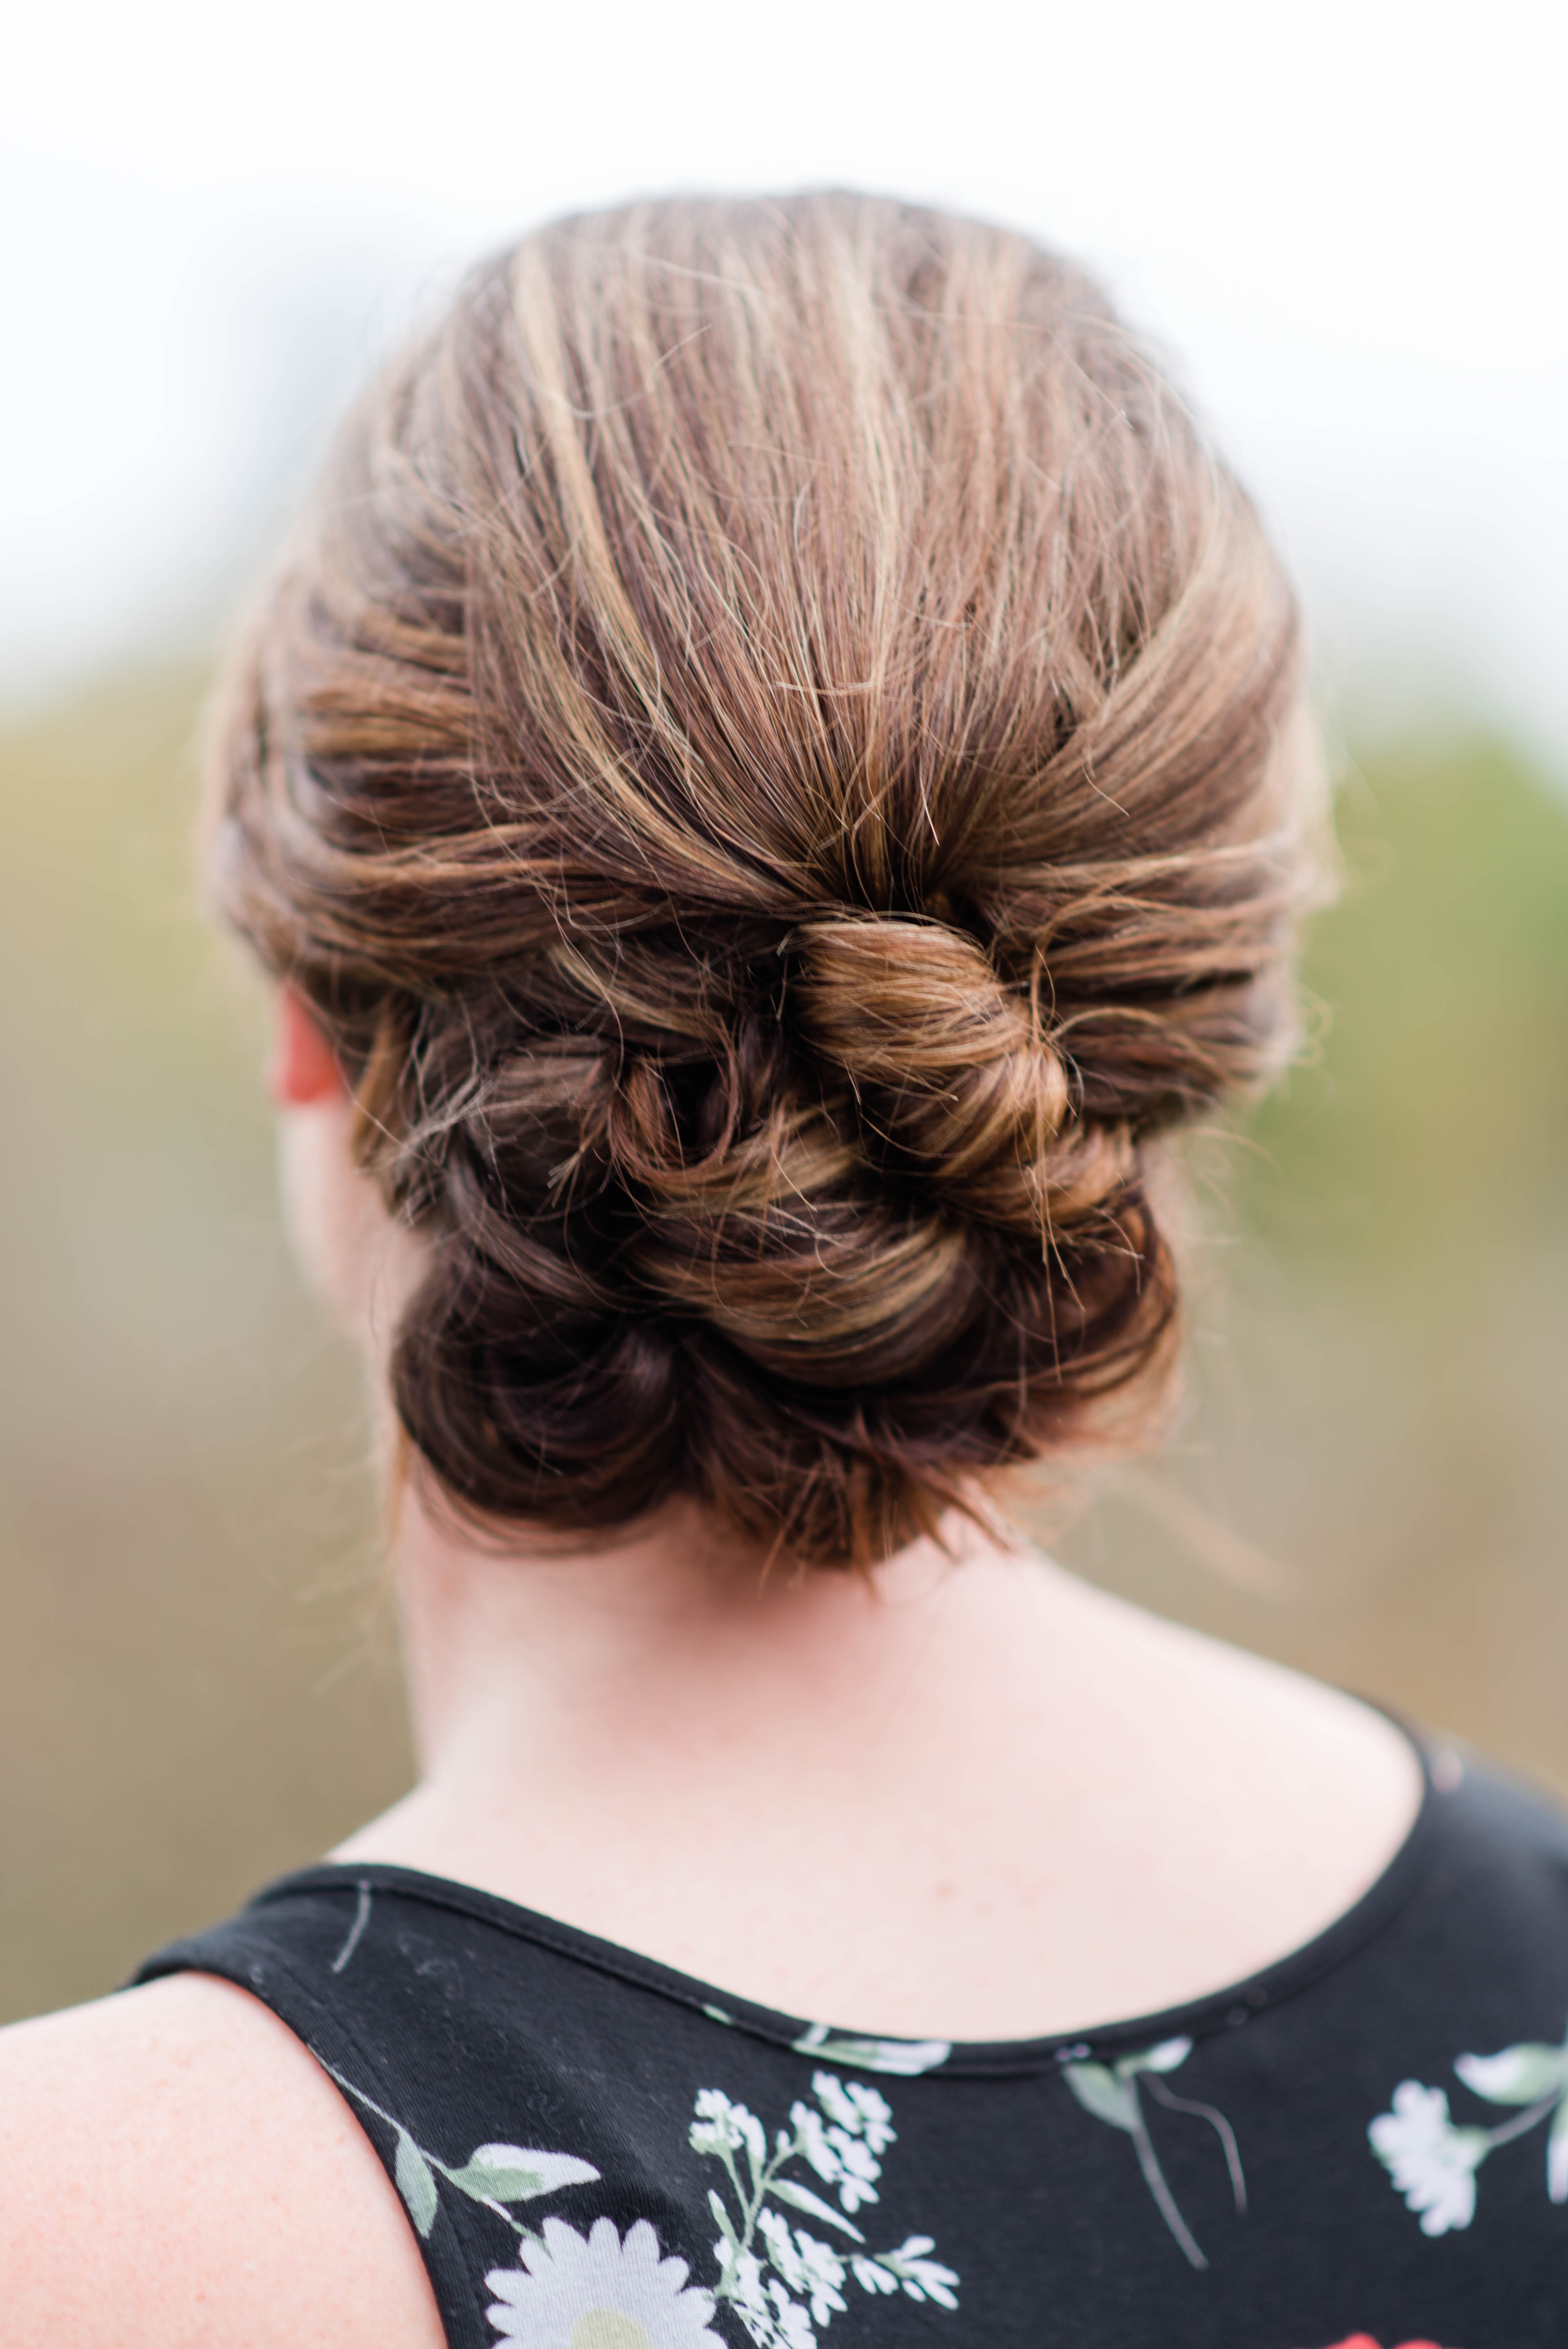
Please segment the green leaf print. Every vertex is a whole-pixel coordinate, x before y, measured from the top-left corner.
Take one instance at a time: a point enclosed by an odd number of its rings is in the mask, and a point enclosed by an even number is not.
[[[840,2230],[860,2243],[865,2240],[861,2230],[847,2218],[809,2189],[790,2180],[775,2176],[769,2189],[773,2197]]]
[[[1182,2036],[1164,2041],[1146,2050],[1119,2058],[1116,2066],[1117,2074],[1125,2078],[1140,2073],[1162,2074],[1178,2068],[1191,2052],[1191,2039]]]
[[[1490,2102],[1523,2106],[1536,2103],[1547,2095],[1560,2095],[1568,2082],[1568,2053],[1562,2047],[1525,2042],[1491,2055],[1461,2054],[1455,2059],[1454,2070],[1465,2085]]]
[[[397,2118],[318,2055],[323,2067],[349,2098],[393,2131],[396,2142],[395,2171],[396,2182],[421,2239],[428,2236],[438,2213],[439,2178],[492,2211],[521,2238],[539,2239],[504,2206],[600,2178],[598,2168],[573,2156],[490,2142],[474,2149],[466,2164],[455,2168],[427,2147],[420,2146]]]
[[[716,2190],[710,2189],[708,2196],[709,2208],[731,2252],[738,2251],[741,2240],[735,2230],[723,2199]]]
[[[1138,2084],[1140,2075],[1155,2100],[1171,2110],[1204,2120],[1221,2139],[1238,2216],[1246,2214],[1245,2185],[1233,2131],[1223,2115],[1209,2105],[1179,2096],[1164,2085],[1163,2075],[1179,2068],[1191,2052],[1191,2039],[1179,2036],[1123,2055],[1109,2065],[1081,2057],[1063,2063],[1063,2075],[1071,2093],[1086,2112],[1130,2137],[1148,2189],[1169,2230],[1192,2267],[1205,2268],[1209,2263],[1179,2210],[1162,2171],[1148,2127]]]
[[[792,2045],[796,2053],[821,2057],[842,2065],[910,2078],[938,2067],[950,2056],[952,2043],[943,2040],[919,2041],[886,2040],[832,2033],[827,2025],[813,2023]]]
[[[1079,2062],[1065,2066],[1065,2075],[1069,2089],[1083,2107],[1096,2117],[1131,2134],[1140,2127],[1140,2109],[1136,2092],[1105,2065],[1090,2062]]]
[[[595,2180],[599,2173],[590,2165],[573,2157],[494,2142],[477,2147],[463,2168],[448,2171],[450,2183],[477,2200],[508,2203],[528,2200],[570,2185]]]
[[[1547,2169],[1549,2199],[1555,2204],[1568,2203],[1568,2098],[1563,2098],[1556,2106],[1548,2137]]]
[[[407,2131],[398,2127],[396,2156],[396,2181],[421,2240],[428,2237],[438,2209],[438,2195],[435,2178],[426,2157]]]

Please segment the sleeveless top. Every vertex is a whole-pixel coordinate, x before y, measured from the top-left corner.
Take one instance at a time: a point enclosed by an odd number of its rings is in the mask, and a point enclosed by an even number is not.
[[[234,1920],[150,1958],[138,1981],[196,1968],[250,1991],[299,2035],[339,2088],[396,2183],[421,2245],[451,2349],[1554,2349],[1568,2340],[1568,1824],[1540,1800],[1439,1752],[1410,1836],[1370,1891],[1318,1939],[1252,1979],[1178,2009],[1064,2037],[987,2044],[891,2039],[774,2013],[481,1891],[390,1866],[318,1866],[273,1884]]]

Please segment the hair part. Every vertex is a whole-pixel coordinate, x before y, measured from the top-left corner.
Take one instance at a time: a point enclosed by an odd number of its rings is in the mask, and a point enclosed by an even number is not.
[[[325,485],[236,657],[216,739],[212,875],[222,913],[309,1001],[355,1086],[362,1156],[392,1208],[428,1236],[431,1266],[396,1336],[391,1381],[402,1427],[449,1496],[488,1519],[607,1529],[687,1492],[757,1538],[824,1567],[873,1560],[937,1524],[990,1474],[1127,1432],[1170,1382],[1179,1288],[1150,1181],[1166,1132],[1272,1074],[1294,1039],[1289,932],[1310,880],[1300,772],[1280,740],[1299,698],[1296,609],[1253,509],[1150,361],[1082,276],[1016,233],[856,194],[668,202],[558,223],[488,264],[352,416]]]

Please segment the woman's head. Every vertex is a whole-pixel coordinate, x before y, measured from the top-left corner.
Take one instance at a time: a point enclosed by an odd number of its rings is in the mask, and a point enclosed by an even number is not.
[[[1162,1135],[1273,1070],[1289,1040],[1288,931],[1305,878],[1295,608],[1252,509],[1150,361],[1084,279],[1016,234],[885,202],[836,193],[771,202],[669,202],[552,226],[487,267],[355,413],[332,472],[235,666],[218,735],[213,873],[222,912],[308,1003],[355,1092],[360,1161],[428,1254],[391,1350],[395,1404],[418,1456],[467,1509],[571,1529],[620,1526],[681,1493],[825,1566],[877,1557],[935,1522],[989,1473],[1082,1444],[1159,1392],[1171,1367],[1177,1286],[1149,1187]]]

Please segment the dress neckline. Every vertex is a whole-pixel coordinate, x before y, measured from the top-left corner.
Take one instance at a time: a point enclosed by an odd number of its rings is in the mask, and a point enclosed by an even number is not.
[[[904,2076],[939,2071],[946,2076],[1006,2075],[1047,2070],[1066,2064],[1143,2050],[1181,2039],[1192,2042],[1240,2026],[1325,1978],[1373,1940],[1405,1905],[1427,1873],[1450,1800],[1463,1781],[1463,1766],[1449,1748],[1430,1752],[1404,1720],[1385,1713],[1411,1746],[1421,1768],[1422,1792],[1414,1817],[1400,1843],[1368,1888],[1321,1931],[1255,1972],[1181,2003],[1085,2029],[999,2041],[923,2040],[829,2024],[783,2013],[496,1894],[428,1872],[387,1863],[325,1863],[290,1874],[262,1889],[250,1905],[254,1909],[305,1893],[332,1890],[356,1896],[364,1909],[379,1891],[469,1918],[672,2000],[708,2020],[837,2064]]]

